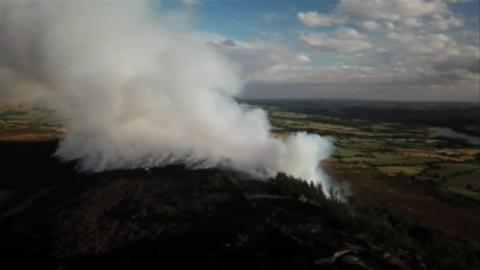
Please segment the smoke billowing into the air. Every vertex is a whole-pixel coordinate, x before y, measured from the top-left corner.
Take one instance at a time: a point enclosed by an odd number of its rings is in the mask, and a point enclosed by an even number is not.
[[[57,149],[57,156],[66,161],[77,160],[82,170],[94,172],[122,168],[142,168],[181,162],[192,168],[207,167],[225,167],[246,172],[261,177],[267,177],[282,172],[322,185],[327,196],[332,185],[319,166],[319,162],[329,156],[332,150],[332,142],[319,136],[299,133],[283,140],[272,137],[268,120],[264,111],[241,106],[233,99],[240,94],[242,83],[237,74],[235,66],[209,46],[192,38],[171,18],[160,18],[147,3],[37,2],[0,2],[0,98],[36,102],[53,109],[65,119],[68,132]]]

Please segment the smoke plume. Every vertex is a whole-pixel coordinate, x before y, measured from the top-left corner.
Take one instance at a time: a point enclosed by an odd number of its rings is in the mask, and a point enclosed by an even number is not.
[[[52,109],[64,119],[68,132],[60,143],[56,155],[66,161],[77,161],[82,170],[93,172],[123,168],[142,168],[182,163],[192,168],[224,167],[245,172],[260,177],[269,177],[281,172],[316,183],[321,183],[327,196],[331,187],[328,177],[322,172],[319,163],[330,155],[333,146],[328,139],[304,133],[297,133],[284,140],[272,137],[265,111],[241,106],[233,99],[241,93],[242,86],[237,67],[213,48],[194,39],[181,27],[182,23],[173,16],[160,16],[148,2],[58,2],[50,3],[42,1],[21,2],[0,2],[0,98],[35,103]]]

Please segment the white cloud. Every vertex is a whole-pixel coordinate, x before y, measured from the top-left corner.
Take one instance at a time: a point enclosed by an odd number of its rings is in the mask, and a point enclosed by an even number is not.
[[[368,20],[379,20],[400,21],[407,18],[414,18],[432,14],[443,13],[447,11],[447,8],[445,4],[439,1],[413,0],[342,0],[338,6],[338,10],[343,14],[347,14],[353,17]]]
[[[300,62],[309,62],[311,61],[310,57],[306,54],[304,53],[300,53],[302,54],[298,54],[296,57],[296,59]]]
[[[242,77],[248,80],[256,80],[274,73],[281,67],[286,66],[306,63],[310,61],[310,57],[305,53],[293,51],[278,44],[279,43],[263,42],[248,42],[228,39],[224,38],[223,40],[217,40],[208,42],[239,65],[242,72]]]
[[[340,25],[350,22],[370,31],[377,31],[392,30],[400,27],[413,28],[430,27],[429,30],[447,30],[451,28],[464,26],[464,20],[453,13],[449,8],[449,4],[464,2],[464,0],[341,0],[336,8],[329,14],[324,14],[313,11],[305,12],[299,12],[297,15],[300,21],[305,25],[309,27]]]
[[[440,71],[459,71],[459,70],[470,73],[470,75],[474,75],[478,76],[479,71],[480,73],[480,68],[479,63],[480,59],[477,55],[476,57],[465,53],[462,54],[454,55],[447,57],[441,61],[439,61],[433,65],[433,68]]]
[[[445,2],[449,4],[453,4],[464,3],[475,1],[473,0],[442,0]]]
[[[403,33],[392,32],[387,34],[388,38],[393,41],[390,47],[395,53],[393,56],[396,61],[401,62],[403,66],[410,68],[421,67],[434,70],[450,76],[455,75],[458,79],[460,74],[462,79],[472,79],[477,80],[479,75],[480,50],[477,46],[461,44],[450,37],[444,34],[433,33],[423,34],[403,32]]]
[[[410,27],[422,27],[423,25],[422,21],[416,18],[408,18],[403,21],[403,22],[405,26]]]
[[[434,98],[436,90],[447,98],[480,96],[477,89],[480,81],[479,68],[478,30],[472,33],[461,16],[448,9],[449,5],[464,2],[463,0],[342,0],[330,14],[312,11],[296,13],[299,20],[306,27],[339,27],[333,31],[302,32],[298,40],[313,49],[310,56],[304,58],[290,49],[279,51],[265,48],[249,53],[249,57],[256,58],[249,63],[250,79],[254,81],[290,84],[292,89],[307,85],[311,92],[322,85],[329,89],[366,88],[376,88],[380,91],[386,90],[382,97],[388,97],[391,91],[392,97],[399,98],[403,90],[410,91],[415,95],[422,96],[421,90],[425,88],[425,99]],[[461,35],[454,35],[448,30],[455,27],[459,28]],[[283,55],[272,62],[272,55]],[[354,63],[359,66],[346,66],[342,63]],[[448,95],[446,91],[461,91],[455,94]],[[335,57],[336,64],[331,64],[331,57]],[[392,94],[399,89],[399,97]],[[358,29],[364,29],[364,33],[360,33]],[[318,65],[325,62],[325,66]],[[325,56],[328,60],[323,62]],[[358,56],[364,57],[351,59]]]
[[[317,50],[322,51],[344,53],[356,53],[368,50],[372,48],[372,45],[368,42],[364,36],[355,30],[350,28],[343,28],[331,35],[320,33],[312,33],[303,35],[299,38],[302,42]]]
[[[439,30],[445,30],[456,27],[460,27],[464,25],[464,21],[462,19],[452,15],[448,16],[443,16],[439,14],[435,14],[432,19],[430,23],[433,28]]]
[[[392,54],[392,63],[372,63],[368,66],[336,64],[320,65],[308,55],[270,42],[248,42],[223,38],[210,43],[241,66],[245,79],[266,91],[266,97],[299,96],[308,97],[317,97],[327,93],[329,97],[340,98],[362,98],[405,99],[440,99],[463,100],[479,97],[476,88],[479,82],[478,69],[479,53],[476,47],[458,44],[450,37],[443,34],[421,34],[399,29],[394,32],[390,32],[382,45],[387,47]],[[353,29],[342,29],[329,36],[321,36],[322,44],[315,48],[336,53],[355,50],[349,56],[363,52],[352,48],[347,41],[355,40],[364,41],[365,36]],[[370,53],[377,51],[386,52],[379,45],[372,46]],[[249,96],[262,97],[254,92],[249,90]],[[319,34],[309,34],[315,37]],[[405,93],[411,93],[407,97]]]
[[[393,22],[387,21],[389,22],[385,22],[385,25],[387,28],[393,30],[391,29],[395,29],[395,26]]]
[[[377,23],[376,21],[370,20],[365,20],[367,21],[363,21],[360,23],[362,27],[366,28],[368,30],[372,31],[376,31],[380,29],[381,28],[381,24]]]
[[[330,26],[330,25],[341,24],[345,22],[345,19],[335,15],[329,15],[311,11],[309,12],[299,12],[297,15],[299,20],[305,25],[309,27]]]
[[[343,28],[332,34],[316,33],[301,35],[301,41],[321,52],[344,53],[350,56],[364,53],[387,52],[386,47],[392,58],[391,62],[370,62],[370,65],[346,65],[338,64],[317,65],[314,60],[308,62],[292,61],[281,64],[281,60],[263,72],[250,77],[252,82],[262,82],[261,87],[271,89],[263,90],[273,93],[278,89],[282,89],[278,95],[289,95],[286,88],[295,89],[290,96],[320,96],[326,93],[332,97],[402,99],[405,93],[410,93],[409,99],[441,99],[462,100],[480,97],[477,89],[480,81],[478,64],[480,60],[480,53],[478,48],[457,43],[452,37],[439,33],[423,33],[399,27],[393,31],[386,33],[386,40],[382,40],[382,44],[373,44],[367,41],[367,37],[353,29]],[[378,91],[378,96],[373,95]]]
[[[475,84],[478,84],[479,80],[478,76],[463,70],[456,69],[452,70],[441,70],[429,68],[415,67],[399,67],[383,65],[375,67],[363,66],[350,66],[346,65],[334,66],[322,66],[290,65],[279,68],[273,73],[267,74],[258,81],[280,84],[307,85],[316,88],[327,87],[330,89],[346,89],[350,88],[354,91],[362,92],[369,88],[378,88],[382,91],[384,96],[394,95],[391,89],[400,89],[405,92],[416,88],[441,87],[469,87],[469,94],[475,93]]]
[[[452,53],[448,50],[455,50],[455,45],[454,41],[444,34],[419,34],[403,33],[391,32],[386,35],[389,39],[396,41],[396,43],[391,45],[396,45],[399,50],[396,51],[400,53],[404,51],[410,55],[415,57],[428,55],[430,57],[442,54],[447,54]]]

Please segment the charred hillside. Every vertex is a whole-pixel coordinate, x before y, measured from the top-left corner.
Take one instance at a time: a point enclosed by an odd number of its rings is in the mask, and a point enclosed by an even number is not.
[[[388,209],[370,207],[354,200],[348,205],[325,199],[319,187],[311,186],[282,174],[266,182],[254,181],[244,174],[214,169],[190,171],[180,165],[148,170],[118,171],[96,174],[78,174],[73,165],[61,163],[52,157],[57,142],[38,143],[1,143],[2,175],[0,179],[0,253],[3,269],[16,268],[76,269],[147,268],[246,269],[356,269],[439,269],[453,267],[464,270],[478,263],[478,247],[466,242],[448,238],[413,221],[404,219]]]

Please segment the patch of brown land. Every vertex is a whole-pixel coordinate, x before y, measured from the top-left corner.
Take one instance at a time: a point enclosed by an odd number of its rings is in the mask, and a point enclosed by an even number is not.
[[[386,180],[386,176],[371,168],[364,168],[354,167],[332,161],[329,161],[324,164],[324,168],[330,176],[338,181],[345,181],[349,183],[354,193],[358,193],[367,200],[378,204],[391,205],[402,210],[413,217],[439,230],[451,235],[460,235],[472,239],[479,239],[480,218],[477,211],[478,207],[467,208],[451,204],[441,201],[426,194],[427,188],[390,177]]]
[[[285,111],[271,111],[270,114],[275,117],[284,118],[290,118],[303,119],[307,118],[307,115],[305,114],[291,112]]]
[[[0,130],[0,141],[26,141],[24,142],[46,141],[53,140],[61,138],[65,134],[65,130],[60,128],[54,129],[47,129],[25,128],[9,130]]]
[[[340,133],[355,133],[359,132],[358,129],[351,127],[347,126],[330,124],[326,123],[316,122],[310,122],[308,125],[309,128],[326,131],[328,131]]]
[[[474,159],[476,154],[479,153],[479,149],[465,148],[443,148],[445,149],[428,150],[424,149],[420,150],[416,149],[406,149],[402,151],[404,154],[416,157],[420,157],[440,159],[444,160],[455,161],[463,161],[470,160]]]

